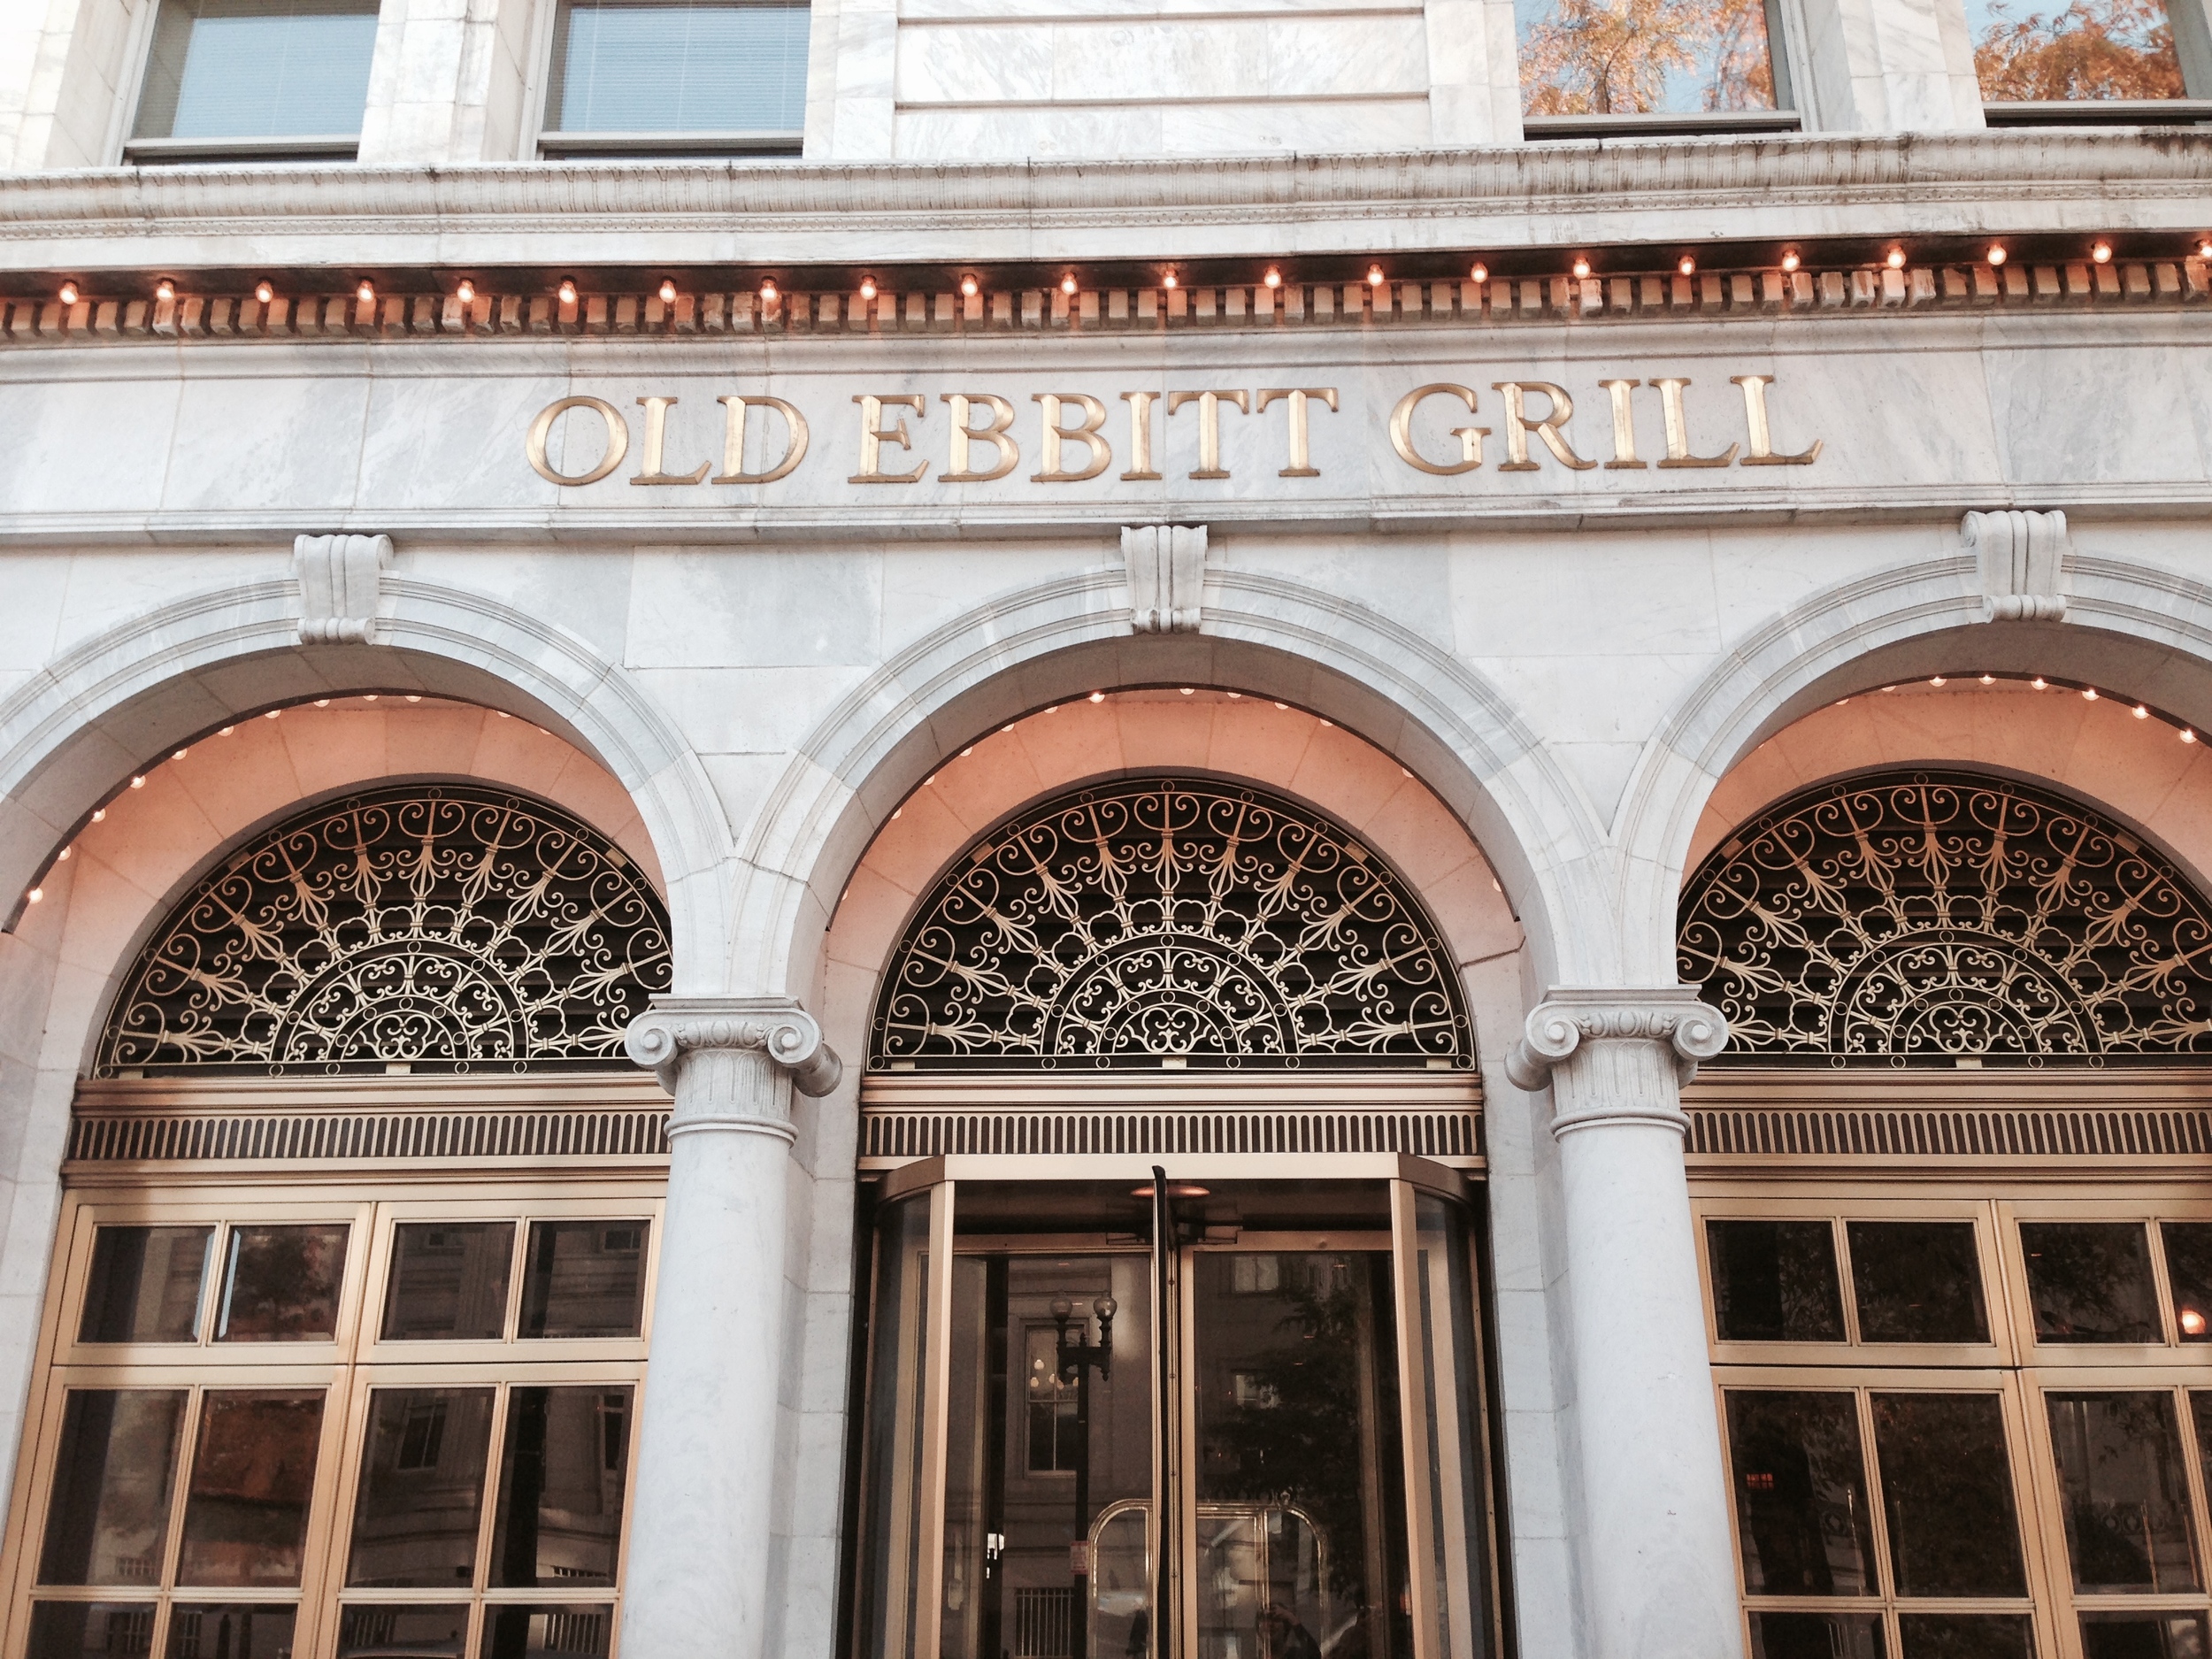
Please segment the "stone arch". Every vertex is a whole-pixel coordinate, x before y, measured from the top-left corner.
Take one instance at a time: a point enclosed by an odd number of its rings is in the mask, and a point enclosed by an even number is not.
[[[1635,981],[1671,975],[1676,904],[1701,813],[1724,777],[1770,737],[1821,706],[1897,681],[1968,670],[2070,678],[2140,698],[2200,728],[2212,718],[2212,588],[2161,569],[2124,559],[2077,554],[2069,565],[2069,606],[2062,621],[1985,623],[1976,561],[1962,555],[1889,566],[1824,588],[1754,629],[1675,704],[1649,741],[1624,794],[1615,837],[1619,849],[1619,955]]]
[[[519,716],[555,733],[600,764],[632,796],[657,856],[672,917],[679,988],[718,991],[728,955],[724,895],[730,837],[726,818],[701,765],[677,728],[622,668],[572,634],[492,597],[441,583],[387,575],[377,644],[302,645],[297,636],[297,585],[283,579],[202,589],[127,620],[67,650],[0,703],[0,902],[13,905],[91,810],[154,759],[239,716],[320,698],[371,691],[430,694]]]
[[[868,676],[808,735],[741,846],[732,981],[809,995],[820,980],[823,941],[845,886],[872,839],[917,786],[976,738],[1025,714],[1104,687],[1188,685],[1233,689],[1294,704],[1363,738],[1432,789],[1482,846],[1527,935],[1534,973],[1547,979],[1610,980],[1615,929],[1605,916],[1604,841],[1587,798],[1502,694],[1465,663],[1426,639],[1340,595],[1272,574],[1229,567],[1209,571],[1202,633],[1133,635],[1121,572],[1102,568],[1014,590],[934,629]]]

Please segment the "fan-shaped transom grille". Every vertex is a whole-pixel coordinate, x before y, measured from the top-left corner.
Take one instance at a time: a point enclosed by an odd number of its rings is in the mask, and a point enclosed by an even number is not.
[[[1210,782],[1153,779],[1081,791],[1026,812],[974,848],[931,890],[893,959],[873,1023],[873,1064],[904,1069],[1282,1065],[1407,1066],[1469,1064],[1469,1036],[1445,948],[1402,883],[1375,855],[1310,810],[1269,794]]]
[[[457,787],[396,788],[354,797],[296,818],[231,856],[169,917],[128,975],[100,1046],[100,1071],[191,1070],[293,1074],[376,1071],[400,1062],[420,1071],[620,1065],[624,1028],[670,980],[667,912],[643,876],[610,841],[560,810],[512,795]]]
[[[1760,817],[1710,856],[1686,887],[1678,918],[1679,972],[1728,1016],[1732,1037],[1723,1060],[1955,1064],[1961,1058],[2024,1062],[2173,1059],[2212,1055],[2212,922],[2203,901],[2166,858],[2082,805],[1985,775],[1898,773],[1805,791]]]

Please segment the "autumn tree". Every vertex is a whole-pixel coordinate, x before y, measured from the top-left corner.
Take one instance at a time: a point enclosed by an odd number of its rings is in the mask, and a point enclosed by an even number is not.
[[[1520,44],[1525,114],[1578,115],[1654,112],[1682,108],[1669,82],[1687,82],[1699,110],[1772,109],[1774,98],[1763,0],[1554,0],[1542,18],[1522,32]]]
[[[1976,73],[1983,99],[1993,103],[2006,102],[2177,98],[2185,96],[2170,19],[2160,0],[2072,0],[2062,12],[2011,17],[2006,0],[1991,0],[1990,21],[1975,46]]]

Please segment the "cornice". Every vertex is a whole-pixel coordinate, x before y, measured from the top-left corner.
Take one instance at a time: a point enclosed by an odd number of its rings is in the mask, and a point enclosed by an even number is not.
[[[2087,133],[2020,129],[1961,134],[1597,141],[1463,150],[1136,161],[833,165],[752,161],[589,162],[433,168],[229,166],[116,169],[21,175],[0,181],[0,268],[99,267],[123,260],[325,264],[372,257],[436,263],[637,257],[636,237],[658,238],[649,257],[765,262],[855,258],[895,237],[898,257],[981,259],[1130,254],[1184,258],[1248,252],[1263,227],[1286,253],[1349,248],[1626,242],[1699,236],[1993,232],[2049,228],[2055,219],[2085,228],[2198,228],[2212,173],[2212,134],[2129,129]]]

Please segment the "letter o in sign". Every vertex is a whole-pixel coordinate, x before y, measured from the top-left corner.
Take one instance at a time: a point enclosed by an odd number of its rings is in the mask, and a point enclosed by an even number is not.
[[[581,488],[610,476],[625,459],[629,443],[629,431],[624,414],[610,403],[594,396],[581,396],[565,398],[547,406],[534,419],[527,434],[526,452],[530,465],[546,480],[563,486]],[[606,430],[606,444],[599,463],[587,472],[571,475],[554,469],[548,457],[548,442],[553,426],[565,411],[580,408],[590,409],[601,417]]]

